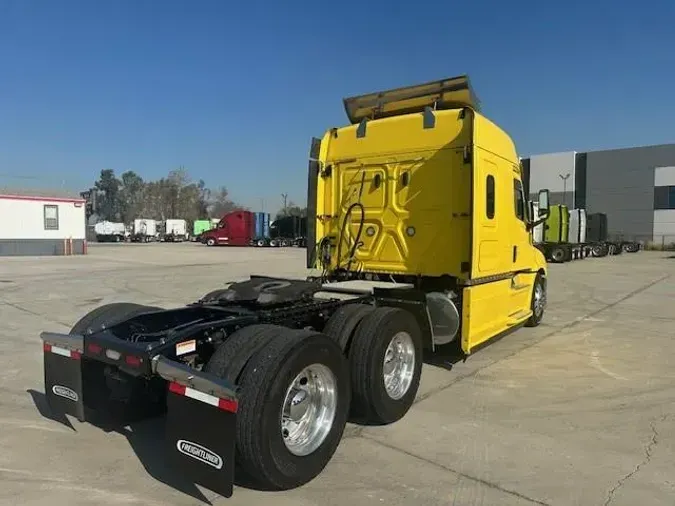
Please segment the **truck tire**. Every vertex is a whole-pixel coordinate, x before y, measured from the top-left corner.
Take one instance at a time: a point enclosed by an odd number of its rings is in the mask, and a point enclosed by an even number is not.
[[[537,327],[541,322],[544,315],[546,304],[546,279],[539,273],[536,277],[533,287],[531,305],[532,315],[525,324],[526,327]]]
[[[558,263],[563,263],[567,257],[567,256],[566,252],[564,248],[560,246],[557,246],[552,249],[550,253],[550,256],[553,262]]]
[[[392,423],[402,418],[411,407],[419,388],[423,359],[423,346],[422,333],[413,314],[400,308],[380,307],[366,315],[359,324],[352,339],[348,354],[350,362],[352,395],[352,416],[359,421],[369,424],[385,424]]]
[[[594,245],[592,249],[592,253],[593,257],[602,257],[607,256],[608,252],[608,246],[604,244],[597,244],[599,245]]]
[[[239,405],[236,430],[236,448],[237,462],[249,478],[265,489],[288,490],[305,484],[320,474],[335,453],[345,428],[350,403],[349,370],[348,364],[338,345],[329,337],[313,331],[286,329],[251,358],[241,375]]]
[[[265,241],[263,239],[259,239],[257,242],[257,246],[260,247],[264,247],[265,245]]]
[[[208,246],[215,246],[216,242],[217,241],[213,238],[208,238],[205,243]]]
[[[251,358],[270,341],[287,330],[283,327],[267,324],[259,324],[245,327],[236,331],[223,343],[217,348],[204,368],[205,371],[236,384],[244,368]]]
[[[334,339],[338,343],[345,354],[348,354],[350,342],[358,325],[366,315],[375,310],[375,307],[367,304],[349,304],[341,307],[333,313],[323,329],[323,333]]]
[[[112,303],[101,306],[93,310],[80,319],[71,329],[70,334],[78,334],[82,335],[99,330],[104,326],[108,327],[122,321],[142,313],[161,310],[162,308],[154,306],[150,306],[133,303]]]

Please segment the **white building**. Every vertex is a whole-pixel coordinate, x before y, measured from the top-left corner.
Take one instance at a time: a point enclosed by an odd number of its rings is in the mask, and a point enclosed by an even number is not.
[[[81,198],[69,197],[45,196],[34,193],[5,191],[0,190],[0,256],[69,255],[86,253],[85,201]]]

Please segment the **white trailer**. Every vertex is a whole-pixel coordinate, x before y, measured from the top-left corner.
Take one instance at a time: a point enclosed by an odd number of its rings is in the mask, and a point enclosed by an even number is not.
[[[125,225],[122,223],[106,221],[102,221],[95,224],[94,228],[96,236],[97,242],[119,242],[124,241],[128,234]]]
[[[131,238],[132,242],[146,242],[155,241],[157,238],[157,221],[153,219],[144,219],[135,219],[133,225],[133,232]]]
[[[71,198],[40,196],[21,194],[0,194],[0,256],[33,256],[86,254],[86,234],[85,201],[80,198]]]
[[[187,224],[186,220],[182,219],[167,219],[165,222],[164,240],[168,242],[182,242],[188,238],[187,229]]]

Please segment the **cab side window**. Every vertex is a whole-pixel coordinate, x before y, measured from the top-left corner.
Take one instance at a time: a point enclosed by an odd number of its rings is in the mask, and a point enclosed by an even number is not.
[[[488,219],[493,219],[495,212],[495,180],[492,175],[488,175],[486,181],[486,215]]]
[[[525,222],[525,204],[522,184],[520,180],[514,178],[514,205],[515,213],[518,219]]]

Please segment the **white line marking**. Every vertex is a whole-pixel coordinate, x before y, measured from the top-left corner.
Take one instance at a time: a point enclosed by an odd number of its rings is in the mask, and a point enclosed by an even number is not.
[[[622,380],[627,381],[628,379],[607,369],[600,363],[599,354],[598,350],[594,350],[591,354],[591,365],[598,370],[611,377],[618,380]]]
[[[0,419],[0,426],[5,425],[15,425],[22,429],[30,429],[41,430],[51,432],[66,433],[70,433],[71,431],[64,428],[63,429],[35,424],[31,422],[26,420],[4,419]]]

